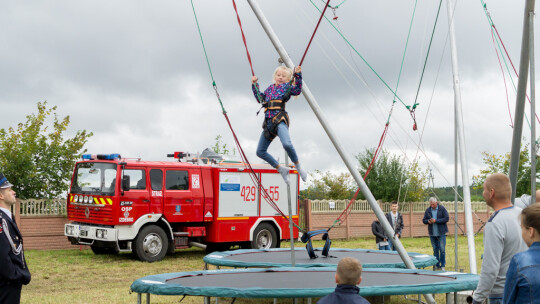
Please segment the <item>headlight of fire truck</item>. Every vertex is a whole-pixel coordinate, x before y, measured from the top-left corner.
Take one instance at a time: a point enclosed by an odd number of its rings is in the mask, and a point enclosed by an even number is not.
[[[102,229],[96,229],[96,236],[97,238],[106,239],[107,237],[107,231]]]
[[[88,196],[84,196],[83,199],[83,203],[86,203],[84,204],[88,203]]]
[[[73,203],[77,203],[78,201],[78,195],[74,195],[73,199]]]
[[[93,197],[92,196],[88,196],[88,203],[91,204],[93,203]]]
[[[72,235],[73,233],[73,226],[67,225],[66,228],[66,234],[68,235]]]

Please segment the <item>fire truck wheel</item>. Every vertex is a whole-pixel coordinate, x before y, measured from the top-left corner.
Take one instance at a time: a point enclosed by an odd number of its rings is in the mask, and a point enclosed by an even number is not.
[[[276,232],[273,226],[267,223],[262,223],[253,231],[253,239],[251,243],[251,249],[263,249],[276,248],[278,241]]]
[[[162,260],[165,256],[167,252],[169,243],[166,235],[164,231],[159,227],[154,225],[150,225],[145,227],[140,231],[135,240],[134,245],[133,251],[138,258],[142,261],[151,262]]]

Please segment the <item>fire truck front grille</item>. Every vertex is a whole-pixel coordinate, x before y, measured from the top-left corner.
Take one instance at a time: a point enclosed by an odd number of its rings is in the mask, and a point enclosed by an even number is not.
[[[112,223],[113,218],[112,213],[112,209],[108,208],[104,208],[77,206],[69,206],[69,219],[72,221],[88,222],[99,223],[106,223],[108,222]]]

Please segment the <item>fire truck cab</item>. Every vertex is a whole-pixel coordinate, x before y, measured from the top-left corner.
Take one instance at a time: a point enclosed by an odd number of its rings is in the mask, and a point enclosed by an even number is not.
[[[65,225],[65,234],[72,244],[89,245],[95,254],[104,254],[131,251],[141,260],[151,262],[163,259],[166,254],[178,249],[194,246],[206,247],[207,251],[226,250],[237,244],[242,248],[278,248],[282,239],[290,239],[289,222],[270,206],[261,195],[261,191],[243,163],[228,162],[202,164],[198,157],[188,162],[181,162],[184,153],[174,153],[179,161],[143,161],[139,159],[124,159],[118,154],[91,155],[85,154],[82,161],[76,163],[67,200],[67,212],[70,223]],[[253,170],[272,199],[282,210],[288,210],[287,186],[277,171],[268,165],[253,165]],[[293,221],[298,224],[298,188],[299,180],[297,171],[290,169],[290,185]],[[298,238],[298,231],[295,227],[293,237]]]

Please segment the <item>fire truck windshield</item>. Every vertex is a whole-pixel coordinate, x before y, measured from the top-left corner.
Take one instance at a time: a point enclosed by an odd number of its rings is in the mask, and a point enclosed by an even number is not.
[[[109,163],[83,162],[76,165],[75,174],[71,188],[71,193],[102,195],[114,195],[116,186],[117,165]]]

